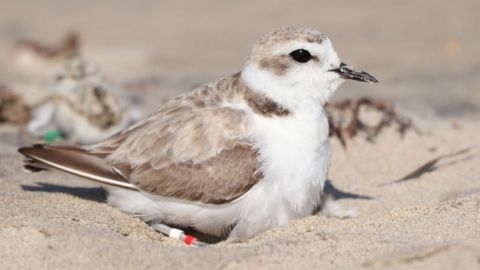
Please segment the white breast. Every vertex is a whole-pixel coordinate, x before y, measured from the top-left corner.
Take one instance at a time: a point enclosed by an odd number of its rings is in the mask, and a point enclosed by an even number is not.
[[[240,220],[230,235],[234,237],[249,237],[272,227],[287,223],[290,220],[310,215],[319,204],[331,157],[331,151],[328,139],[328,122],[322,108],[312,110],[296,111],[291,117],[279,117],[267,118],[259,116],[254,117],[255,126],[254,137],[255,143],[259,149],[264,179],[252,188],[242,199],[240,203],[241,207]]]
[[[321,107],[314,110],[295,111],[292,116],[268,118],[262,117],[255,117],[255,142],[259,148],[262,161],[262,169],[265,177],[264,181],[273,189],[277,189],[287,201],[293,212],[302,215],[307,212],[311,212],[316,205],[322,190],[331,156],[330,146],[328,140],[328,122]]]

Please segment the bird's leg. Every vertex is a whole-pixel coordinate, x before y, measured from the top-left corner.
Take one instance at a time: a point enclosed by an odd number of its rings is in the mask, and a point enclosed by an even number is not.
[[[199,247],[203,246],[207,246],[209,244],[200,241],[196,238],[193,236],[185,234],[184,231],[174,228],[168,226],[164,224],[158,223],[151,225],[152,228],[158,232],[159,232],[171,238],[173,238],[182,241],[186,244],[188,245],[199,246]]]

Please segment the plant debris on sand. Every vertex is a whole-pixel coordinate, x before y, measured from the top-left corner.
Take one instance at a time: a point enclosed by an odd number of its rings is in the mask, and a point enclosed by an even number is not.
[[[352,138],[361,132],[366,134],[367,141],[373,141],[386,126],[397,125],[398,132],[403,136],[407,130],[412,129],[418,132],[410,119],[400,115],[395,111],[393,106],[390,102],[382,100],[375,100],[365,97],[355,99],[346,99],[338,102],[330,103],[326,103],[325,108],[327,113],[330,129],[330,137],[337,137],[345,148],[347,144],[347,140]],[[380,119],[374,124],[368,124],[362,117],[364,109],[379,112]]]
[[[21,96],[20,96],[15,93],[5,85],[0,84],[0,123],[7,123],[19,125],[22,125],[28,122],[30,118],[30,110]]]

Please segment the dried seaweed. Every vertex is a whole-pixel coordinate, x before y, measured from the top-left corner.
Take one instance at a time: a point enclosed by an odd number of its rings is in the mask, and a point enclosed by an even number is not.
[[[425,163],[416,169],[411,172],[407,174],[403,177],[399,179],[394,181],[393,183],[397,183],[402,182],[413,179],[418,178],[424,174],[435,170],[439,168],[435,166],[437,165],[437,163],[444,159],[461,155],[466,153],[470,151],[470,148],[466,148],[452,153],[442,155],[435,158]]]
[[[0,123],[8,123],[18,125],[22,125],[28,122],[30,118],[30,110],[22,98],[4,85],[0,85]]]
[[[418,129],[413,124],[411,120],[398,114],[394,109],[391,103],[381,100],[374,100],[365,97],[357,99],[348,99],[334,103],[328,103],[325,105],[330,127],[330,137],[337,137],[343,146],[346,147],[347,143],[347,139],[351,139],[361,132],[365,133],[367,141],[373,141],[380,133],[383,129],[393,124],[397,124],[397,130],[402,137],[408,129],[413,129],[419,133]],[[381,113],[381,120],[375,125],[369,125],[363,121],[360,116],[361,110],[364,107],[368,109],[373,109]]]

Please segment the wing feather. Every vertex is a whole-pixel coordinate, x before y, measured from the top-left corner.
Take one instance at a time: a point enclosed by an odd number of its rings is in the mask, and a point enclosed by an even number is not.
[[[60,170],[98,182],[123,188],[134,190],[139,190],[133,185],[115,171],[114,169],[104,158],[90,154],[78,148],[57,147],[44,145],[37,145],[32,147],[24,147],[19,149],[18,151],[29,158],[36,160],[56,169]]]

